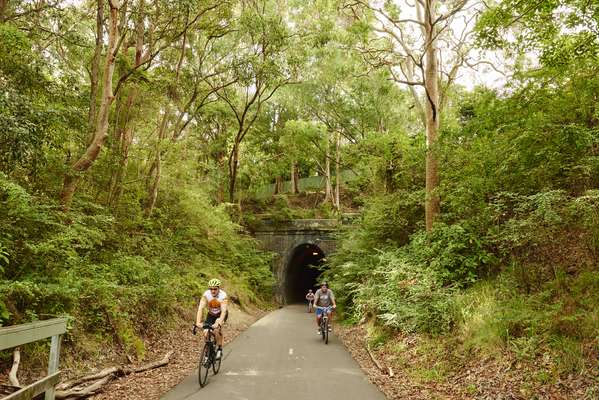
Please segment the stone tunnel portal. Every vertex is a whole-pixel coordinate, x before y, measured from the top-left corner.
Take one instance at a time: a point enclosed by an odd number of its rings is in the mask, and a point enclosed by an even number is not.
[[[285,287],[284,288],[286,304],[296,303],[305,301],[305,295],[309,289],[316,290],[318,284],[317,280],[322,271],[320,268],[325,260],[325,254],[317,245],[311,244],[303,244],[296,247],[293,252],[286,267]]]

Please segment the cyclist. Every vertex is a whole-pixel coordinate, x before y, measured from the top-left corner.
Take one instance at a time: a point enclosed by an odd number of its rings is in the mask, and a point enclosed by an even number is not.
[[[305,298],[308,302],[308,312],[311,312],[312,310],[313,303],[314,299],[314,294],[311,288],[308,292],[305,297]]]
[[[222,355],[223,335],[222,328],[228,317],[227,304],[227,294],[220,287],[222,282],[218,279],[214,278],[208,282],[208,290],[205,291],[201,298],[196,317],[196,326],[201,326],[200,322],[202,319],[204,308],[207,308],[207,316],[204,323],[211,325],[214,329],[214,331],[218,348],[216,354],[216,358],[219,359]],[[207,337],[208,331],[204,329],[204,337]]]
[[[328,307],[333,306],[327,310],[327,314],[329,318],[329,321],[332,321],[332,309],[336,308],[336,304],[335,297],[332,291],[328,287],[328,283],[324,281],[321,285],[320,289],[318,289],[314,295],[314,304],[317,308],[316,309],[316,323],[318,327],[318,334],[321,335],[320,328],[320,322],[324,309],[317,307]]]

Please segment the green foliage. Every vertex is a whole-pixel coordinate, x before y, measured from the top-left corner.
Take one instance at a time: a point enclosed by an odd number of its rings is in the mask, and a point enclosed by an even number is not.
[[[144,221],[132,215],[130,220],[117,219],[101,207],[83,202],[78,203],[78,210],[65,214],[44,196],[33,196],[23,187],[0,175],[0,252],[3,269],[0,285],[0,318],[3,324],[14,324],[60,315],[71,315],[75,321],[72,335],[93,335],[107,341],[113,340],[125,350],[143,357],[144,349],[140,336],[150,330],[162,329],[175,316],[177,307],[194,308],[193,300],[204,288],[209,277],[220,276],[229,291],[243,303],[267,301],[272,291],[273,279],[270,270],[268,257],[257,252],[254,241],[238,234],[238,227],[232,223],[224,209],[212,207],[203,193],[187,190],[175,190],[165,193],[167,203],[159,206],[153,219]]]
[[[599,320],[592,311],[598,304],[599,298],[596,294],[599,276],[596,271],[584,271],[576,276],[557,277],[547,281],[533,296],[520,291],[518,273],[513,269],[504,272],[497,279],[482,282],[458,297],[457,302],[461,317],[459,328],[467,350],[474,349],[491,353],[508,349],[514,351],[520,358],[533,358],[551,350],[546,356],[550,365],[558,373],[580,372],[584,365],[582,349],[587,341],[595,337],[599,332]]]
[[[342,251],[343,256],[334,256],[328,279],[345,295],[340,299],[354,316],[355,321],[366,315],[374,315],[379,317],[384,324],[410,332],[425,332],[435,334],[447,332],[454,326],[456,316],[452,297],[457,288],[472,284],[477,278],[480,271],[492,262],[492,257],[485,249],[480,240],[459,225],[437,225],[431,234],[420,233],[413,236],[409,244],[399,249],[387,248],[371,255],[363,249],[356,249],[348,255]],[[363,246],[363,243],[351,241],[344,246]]]
[[[477,25],[478,38],[481,44],[488,48],[504,48],[515,53],[524,52],[528,50],[536,50],[540,52],[540,60],[548,67],[556,68],[576,64],[597,58],[599,46],[596,33],[593,29],[599,18],[599,6],[595,1],[573,0],[556,1],[550,0],[543,0],[531,4],[513,0],[505,0],[488,9],[479,19]]]

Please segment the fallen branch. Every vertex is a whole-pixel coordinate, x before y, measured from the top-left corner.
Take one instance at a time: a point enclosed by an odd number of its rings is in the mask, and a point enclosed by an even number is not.
[[[160,360],[134,368],[131,368],[122,366],[118,366],[107,368],[96,373],[88,375],[69,381],[61,383],[57,386],[56,399],[75,399],[89,396],[95,394],[105,385],[112,380],[116,378],[161,367],[169,363],[174,351],[170,351]],[[87,386],[81,386],[85,383],[95,381],[91,384]]]
[[[77,388],[71,390],[65,391],[55,391],[55,399],[75,399],[89,396],[94,394],[100,389],[107,383],[116,378],[114,375],[108,375],[101,379],[86,387],[81,389]]]
[[[373,362],[380,371],[384,373],[386,372],[385,370],[378,360],[376,360],[376,359],[372,353],[368,344],[366,344],[366,349],[368,354]]]
[[[146,365],[135,368],[126,373],[127,375],[131,373],[137,373],[156,368],[161,367],[169,363],[171,358],[174,353],[172,350],[165,354],[165,355],[162,359],[153,363],[146,364]]]
[[[5,396],[13,393],[16,392],[21,389],[20,387],[4,384],[0,384],[0,398],[2,398]]]
[[[57,390],[61,390],[63,391],[86,382],[101,379],[109,375],[116,375],[121,368],[122,367],[111,367],[100,371],[96,373],[81,377],[73,380],[60,383],[56,387]]]
[[[20,362],[20,352],[19,347],[15,347],[13,353],[13,362],[11,370],[10,370],[8,378],[12,386],[19,387],[21,386],[18,380],[17,375],[18,370]]]

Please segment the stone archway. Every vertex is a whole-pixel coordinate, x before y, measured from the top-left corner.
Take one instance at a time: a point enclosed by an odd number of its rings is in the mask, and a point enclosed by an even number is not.
[[[285,268],[282,291],[284,302],[288,304],[301,302],[305,301],[305,295],[309,289],[316,290],[318,284],[317,280],[322,271],[319,267],[325,262],[325,254],[321,248],[317,245],[312,243],[304,243],[295,247],[289,256]]]

